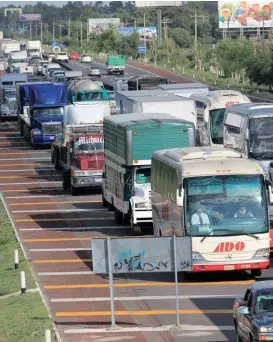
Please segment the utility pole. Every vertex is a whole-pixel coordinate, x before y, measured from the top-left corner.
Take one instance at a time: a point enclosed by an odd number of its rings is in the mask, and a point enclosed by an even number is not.
[[[87,24],[86,22],[87,26],[86,36],[86,40],[88,43],[89,33],[89,23],[87,20]]]
[[[37,22],[34,26],[36,30],[36,38],[38,35],[38,27]]]
[[[171,19],[170,21],[169,19],[165,17],[162,21],[164,29],[164,38],[167,49],[168,63],[169,61],[169,54],[170,50],[169,47],[168,30],[168,24],[171,23]]]
[[[195,23],[195,61],[197,61],[198,50],[197,46],[198,40],[198,18],[202,18],[203,20],[203,24],[206,17],[207,19],[207,16],[201,15],[197,15],[197,11],[195,9],[195,15],[191,17],[194,17]]]
[[[162,42],[162,24],[161,26],[162,22],[162,10],[159,8],[157,11],[157,34],[158,42],[161,46]]]
[[[68,25],[68,37],[70,38],[71,33],[70,26],[71,22],[70,24],[70,18],[69,16]]]
[[[80,45],[82,49],[82,32],[83,34],[82,29],[82,20],[80,23]]]
[[[137,18],[133,18],[134,20],[134,26],[136,30],[137,24]]]
[[[61,24],[58,25],[60,30],[60,39],[62,39],[62,27],[65,25],[61,23]]]
[[[144,38],[145,53],[146,56],[147,45],[146,42],[146,14],[144,11],[144,18],[143,16],[144,24],[143,32]]]
[[[53,21],[53,42],[55,39],[55,21]]]
[[[40,25],[41,25],[40,28],[40,35],[41,45],[43,42],[43,24],[41,20]]]
[[[30,39],[32,39],[32,22],[30,22]]]

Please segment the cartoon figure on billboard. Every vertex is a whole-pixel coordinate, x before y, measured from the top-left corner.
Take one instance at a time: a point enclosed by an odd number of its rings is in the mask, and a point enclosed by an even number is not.
[[[218,1],[219,19],[219,28],[226,28],[255,27],[257,28],[265,26],[266,27],[273,27],[273,1],[259,1],[255,0],[247,1],[241,1],[231,0],[229,1]]]

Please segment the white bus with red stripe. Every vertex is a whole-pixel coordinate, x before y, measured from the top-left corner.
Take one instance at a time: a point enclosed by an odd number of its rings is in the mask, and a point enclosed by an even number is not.
[[[267,194],[267,182],[264,177],[263,170],[257,162],[244,158],[240,153],[219,147],[196,147],[154,151],[152,159],[152,173],[151,178],[153,226],[155,236],[192,236],[192,246],[193,272],[216,271],[230,271],[251,270],[252,275],[257,276],[261,275],[261,270],[269,268],[270,252],[269,224]]]

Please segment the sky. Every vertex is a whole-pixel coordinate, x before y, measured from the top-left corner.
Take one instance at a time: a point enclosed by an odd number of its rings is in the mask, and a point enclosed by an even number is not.
[[[0,1],[0,7],[8,7],[9,5],[22,6],[29,5],[33,5],[37,3],[37,1]],[[50,1],[44,0],[43,2],[49,5],[54,5],[60,7],[66,4],[67,4],[68,1]],[[89,3],[93,1],[91,1],[81,1],[84,3]]]

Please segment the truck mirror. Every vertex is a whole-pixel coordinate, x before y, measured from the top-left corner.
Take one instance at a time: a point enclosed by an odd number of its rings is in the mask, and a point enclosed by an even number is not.
[[[75,102],[76,100],[76,98],[73,94],[72,98],[72,102]]]
[[[249,131],[250,130],[246,129],[244,134],[245,138],[245,140],[249,140]]]
[[[273,203],[273,200],[272,187],[271,185],[268,185],[268,189],[269,201],[271,203]]]
[[[269,167],[272,168],[273,168],[273,162],[270,162]]]
[[[240,306],[237,308],[237,312],[242,315],[246,315],[250,314],[249,308],[246,306]]]
[[[106,178],[106,173],[104,171],[102,174],[102,178],[106,179],[104,178]]]
[[[179,184],[176,195],[176,201],[177,205],[182,207],[183,205],[184,194],[184,190],[182,186],[182,184]]]

